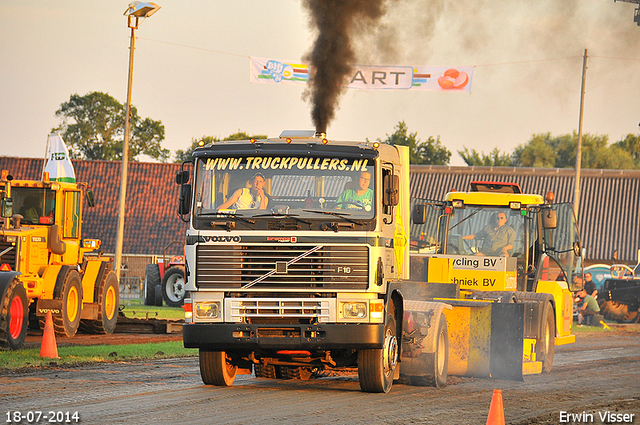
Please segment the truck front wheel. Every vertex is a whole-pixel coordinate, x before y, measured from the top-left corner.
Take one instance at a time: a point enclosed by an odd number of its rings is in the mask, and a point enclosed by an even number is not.
[[[25,289],[20,281],[14,278],[8,285],[4,299],[0,301],[0,348],[5,349],[11,349],[15,350],[23,347],[27,333],[28,315],[28,300]]]
[[[396,334],[395,310],[390,309],[384,329],[385,335],[383,348],[379,349],[363,349],[358,352],[358,373],[360,386],[363,392],[387,393],[391,388],[396,367],[399,355],[399,349]]]
[[[201,349],[199,351],[199,362],[201,377],[205,385],[226,386],[231,386],[234,382],[237,370],[237,367],[232,365],[231,360],[224,351],[208,351]]]

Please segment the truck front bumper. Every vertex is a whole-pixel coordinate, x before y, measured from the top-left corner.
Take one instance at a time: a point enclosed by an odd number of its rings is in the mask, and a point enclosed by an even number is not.
[[[330,324],[308,325],[294,324],[290,325],[199,323],[192,323],[183,325],[183,338],[185,348],[198,348],[216,351],[250,351],[262,349],[269,350],[280,349],[313,350],[362,349],[369,349],[382,348],[384,340],[384,326],[380,324]]]

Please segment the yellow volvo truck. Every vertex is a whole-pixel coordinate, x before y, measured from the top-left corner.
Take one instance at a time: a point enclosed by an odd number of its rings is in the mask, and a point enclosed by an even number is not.
[[[459,344],[449,349],[450,336],[459,333],[485,341],[470,348],[482,351],[481,367],[469,373],[495,378],[522,379],[524,306],[513,299],[460,300],[461,284],[453,282],[452,258],[438,258],[429,263],[429,280],[410,276],[410,227],[409,156],[407,147],[367,142],[335,141],[313,132],[284,132],[279,138],[216,142],[196,149],[193,155],[193,174],[186,168],[178,173],[175,182],[181,185],[179,207],[183,220],[189,223],[185,247],[186,291],[183,335],[185,347],[199,349],[200,372],[204,384],[231,386],[237,374],[252,374],[262,378],[307,379],[323,369],[347,367],[357,368],[361,390],[369,392],[388,392],[396,379],[415,385],[445,386],[451,368],[470,356]],[[490,317],[480,327],[468,321],[455,321],[452,313],[470,311],[466,303]]]
[[[0,349],[18,349],[24,346],[28,325],[37,326],[43,322],[48,310],[52,313],[54,328],[58,335],[73,336],[80,327],[91,333],[112,333],[116,327],[119,299],[118,281],[110,258],[92,252],[100,248],[100,240],[81,238],[83,200],[86,196],[89,205],[93,207],[93,195],[87,184],[50,181],[46,172],[41,181],[15,180],[4,170],[0,182],[0,195],[2,223],[0,231]]]
[[[552,368],[555,346],[575,342],[575,336],[571,334],[573,301],[572,292],[581,288],[583,267],[578,229],[571,204],[565,203],[553,203],[553,193],[549,192],[544,200],[541,195],[523,194],[517,184],[477,181],[471,183],[471,190],[467,192],[452,191],[446,194],[444,201],[413,200],[414,224],[412,231],[412,254],[413,278],[445,282],[459,286],[460,292],[448,302],[454,305],[487,301],[511,302],[524,305],[523,330],[523,373],[549,372]],[[482,314],[456,309],[446,312],[450,330],[466,328],[453,323],[465,323],[470,320],[484,320]],[[455,350],[475,351],[464,334],[458,338],[450,336],[450,347]],[[449,367],[452,374],[466,374],[480,366],[469,360]]]

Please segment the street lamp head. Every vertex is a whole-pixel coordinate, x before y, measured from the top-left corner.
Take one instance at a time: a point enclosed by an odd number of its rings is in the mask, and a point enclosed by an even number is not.
[[[150,2],[132,1],[134,2],[129,3],[128,7],[124,13],[124,15],[129,16],[133,16],[139,18],[148,18],[160,9],[160,6],[154,3]]]

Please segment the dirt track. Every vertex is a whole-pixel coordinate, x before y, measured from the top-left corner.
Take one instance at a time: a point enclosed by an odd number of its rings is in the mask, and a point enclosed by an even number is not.
[[[576,344],[557,347],[554,370],[549,374],[526,376],[524,382],[516,382],[452,377],[447,387],[440,389],[395,384],[389,394],[367,394],[360,391],[356,374],[351,373],[307,381],[292,381],[257,379],[252,376],[239,376],[231,388],[208,387],[202,384],[196,358],[174,359],[150,362],[101,364],[79,368],[61,369],[56,367],[27,373],[11,373],[0,376],[0,420],[5,423],[8,410],[78,411],[82,423],[251,423],[310,424],[341,423],[366,424],[375,423],[486,424],[493,389],[502,389],[506,422],[512,424],[558,424],[563,411],[569,414],[592,413],[593,421],[577,421],[564,423],[602,423],[598,415],[608,412],[635,414],[633,423],[640,423],[640,331],[636,331],[578,332]]]

